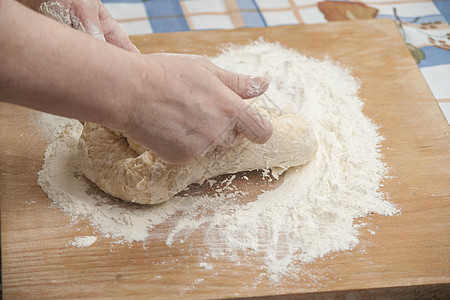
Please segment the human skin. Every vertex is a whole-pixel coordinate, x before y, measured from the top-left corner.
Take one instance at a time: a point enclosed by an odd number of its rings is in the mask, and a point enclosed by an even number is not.
[[[225,145],[240,135],[256,143],[264,143],[270,138],[272,131],[271,123],[241,99],[258,96],[266,90],[269,84],[266,78],[248,76],[229,72],[216,66],[204,57],[194,56],[155,54],[145,55],[125,50],[58,23],[27,8],[13,0],[2,0],[0,6],[0,100],[63,116],[96,123],[118,130],[172,163],[183,163],[200,156],[216,145]]]
[[[54,3],[56,2],[61,4],[59,7],[64,9],[71,18],[77,18],[83,26],[84,31],[90,35],[100,39],[102,39],[119,47],[130,51],[139,52],[130,40],[128,36],[122,28],[111,15],[100,0],[17,0],[20,2],[38,12],[40,11],[40,6],[45,2],[50,3]]]

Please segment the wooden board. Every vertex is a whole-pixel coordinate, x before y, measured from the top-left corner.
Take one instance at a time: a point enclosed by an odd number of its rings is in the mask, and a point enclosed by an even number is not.
[[[50,207],[51,202],[36,184],[37,174],[43,162],[43,154],[48,141],[37,135],[35,125],[31,121],[39,112],[4,104],[0,106],[1,153],[0,157],[1,237],[3,291],[4,299],[93,298],[172,298],[182,296],[186,298],[208,298],[243,297],[274,295],[302,295],[309,299],[315,293],[322,298],[384,295],[393,299],[406,295],[419,298],[446,297],[450,292],[450,217],[449,130],[445,119],[392,21],[386,20],[365,21],[210,32],[196,32],[135,36],[133,40],[143,53],[170,51],[214,55],[219,45],[229,42],[243,44],[262,36],[269,41],[277,41],[306,55],[319,58],[329,57],[347,67],[362,81],[361,96],[367,100],[364,109],[365,114],[382,126],[381,133],[385,138],[382,151],[396,178],[386,183],[383,189],[402,210],[402,214],[392,217],[373,216],[367,219],[376,228],[376,236],[362,231],[360,245],[350,252],[326,257],[304,267],[320,275],[315,278],[286,279],[276,288],[264,281],[255,287],[251,281],[258,273],[257,267],[240,268],[238,273],[227,261],[219,261],[213,273],[199,267],[195,249],[186,254],[187,249],[166,247],[163,239],[144,250],[139,242],[131,248],[126,245],[111,246],[111,241],[103,237],[91,247],[79,249],[65,246],[77,235],[91,235],[93,230],[85,222],[71,227],[69,217],[57,209]],[[204,278],[204,283],[193,287],[193,282],[198,278]]]

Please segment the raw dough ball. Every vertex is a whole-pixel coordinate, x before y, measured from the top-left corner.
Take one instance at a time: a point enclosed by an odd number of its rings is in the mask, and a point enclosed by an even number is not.
[[[298,115],[272,115],[273,134],[267,143],[260,145],[244,140],[234,148],[226,148],[218,146],[202,158],[185,164],[177,165],[168,163],[153,152],[130,140],[119,133],[102,126],[90,123],[85,125],[78,144],[81,168],[85,175],[107,193],[126,201],[144,204],[157,204],[168,200],[192,183],[196,182],[200,183],[209,178],[224,174],[257,169],[267,169],[279,167],[285,169],[307,163],[317,151],[317,144],[314,132]]]

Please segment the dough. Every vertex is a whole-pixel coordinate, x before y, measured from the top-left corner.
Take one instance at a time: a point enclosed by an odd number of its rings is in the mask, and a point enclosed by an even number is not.
[[[168,163],[153,152],[128,139],[121,134],[99,125],[91,123],[85,125],[78,144],[81,169],[87,177],[107,193],[130,202],[145,204],[155,204],[167,201],[190,184],[195,182],[200,183],[209,178],[224,174],[257,169],[267,169],[279,167],[285,169],[307,163],[315,155],[317,148],[317,144],[314,132],[298,115],[272,115],[273,134],[267,143],[261,145],[245,140],[233,148],[226,148],[218,146],[202,158],[185,164],[177,165]]]

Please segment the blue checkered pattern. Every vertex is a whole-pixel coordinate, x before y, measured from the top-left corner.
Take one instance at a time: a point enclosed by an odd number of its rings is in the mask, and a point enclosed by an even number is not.
[[[106,7],[129,35],[198,30],[211,30],[301,24],[324,23],[331,17],[319,9],[318,0],[165,0],[102,0]],[[360,1],[378,12],[375,18],[390,18],[403,23],[405,41],[421,50],[425,57],[418,64],[423,74],[447,119],[450,122],[450,43],[450,0],[426,0],[420,1],[382,0]],[[341,0],[343,4],[355,3]],[[394,16],[394,7],[397,12]]]

